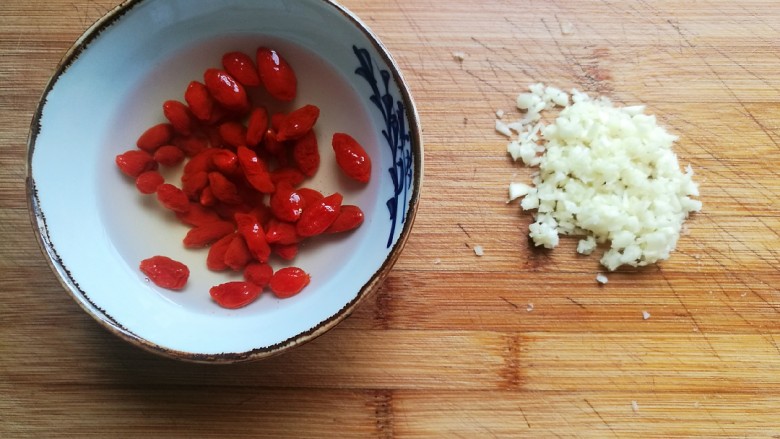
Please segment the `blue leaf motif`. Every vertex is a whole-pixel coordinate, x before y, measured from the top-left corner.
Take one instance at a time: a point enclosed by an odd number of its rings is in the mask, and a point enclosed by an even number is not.
[[[390,229],[387,244],[388,249],[392,244],[398,222],[402,224],[406,221],[406,207],[408,203],[408,192],[411,188],[413,173],[413,159],[411,153],[411,137],[406,125],[405,112],[405,107],[402,101],[394,97],[390,91],[390,85],[391,75],[389,71],[376,67],[367,49],[353,46],[353,51],[358,59],[359,65],[355,70],[355,74],[365,79],[370,87],[372,93],[368,98],[371,103],[379,109],[385,125],[381,132],[392,154],[393,168],[388,168],[393,186],[393,196],[386,202],[390,219]],[[383,90],[381,90],[376,75],[378,69]],[[398,215],[399,209],[403,214],[399,219]]]
[[[393,199],[389,199],[386,203],[391,218],[392,218],[396,217],[396,213],[397,205],[394,201]]]
[[[398,181],[399,177],[396,171],[396,166],[393,167],[388,169],[389,175],[390,173],[391,180],[393,183],[393,187],[397,189],[399,186]]]

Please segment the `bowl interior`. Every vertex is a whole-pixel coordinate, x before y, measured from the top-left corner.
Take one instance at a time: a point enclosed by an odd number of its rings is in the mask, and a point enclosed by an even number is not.
[[[128,338],[161,353],[192,359],[209,358],[235,360],[260,357],[305,340],[343,318],[362,295],[367,294],[393,264],[410,228],[418,191],[421,153],[413,105],[391,60],[371,34],[344,10],[326,1],[145,1],[130,2],[94,26],[72,50],[44,96],[31,140],[30,174],[33,190],[32,202],[44,247],[65,284],[80,304],[107,326]],[[295,264],[310,273],[312,282],[300,295],[281,301],[267,293],[244,309],[221,309],[208,296],[210,286],[241,278],[241,273],[215,273],[205,269],[206,250],[185,250],[180,241],[188,230],[150,196],[142,196],[114,164],[114,156],[134,147],[137,136],[150,126],[164,121],[161,105],[165,99],[181,99],[190,80],[201,80],[205,69],[220,66],[221,54],[236,49],[252,55],[258,46],[273,47],[285,56],[298,75],[298,99],[288,104],[275,103],[261,91],[253,91],[253,101],[285,112],[311,102],[322,111],[316,127],[322,161],[317,175],[303,184],[325,193],[342,192],[346,203],[359,205],[366,213],[366,223],[348,235],[323,237],[306,243],[292,264],[273,259],[274,268]],[[372,178],[368,186],[355,183],[340,175],[329,143],[334,132],[347,132],[361,142],[373,160]],[[139,261],[158,253],[185,262],[192,271],[187,287],[179,292],[159,289],[138,271]],[[179,185],[180,168],[165,170],[166,181]]]

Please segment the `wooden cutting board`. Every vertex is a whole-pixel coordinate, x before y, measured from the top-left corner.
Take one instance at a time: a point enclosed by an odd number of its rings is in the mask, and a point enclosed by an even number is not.
[[[769,1],[471,1],[453,0],[343,1],[377,33],[400,63],[418,104],[425,137],[425,183],[417,222],[401,259],[380,291],[337,329],[290,353],[264,362],[223,367],[179,363],[140,352],[99,328],[63,291],[37,247],[28,217],[24,188],[27,128],[44,85],[72,41],[118,1],[4,0],[0,5],[0,301],[0,437],[572,437],[780,437],[780,3]],[[533,81],[600,94],[626,105],[642,104],[679,138],[675,148],[682,165],[692,165],[701,188],[704,211],[691,217],[672,259],[655,266],[609,274],[609,284],[597,285],[598,258],[577,256],[573,238],[552,251],[533,250],[526,237],[530,216],[506,201],[509,181],[528,181],[531,171],[510,161],[505,152],[506,139],[493,131],[496,109],[514,117],[514,96]],[[472,249],[483,246],[482,258]]]

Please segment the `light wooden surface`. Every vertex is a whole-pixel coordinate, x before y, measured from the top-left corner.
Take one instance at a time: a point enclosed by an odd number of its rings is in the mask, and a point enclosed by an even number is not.
[[[586,1],[344,0],[384,41],[401,65],[416,98],[424,128],[426,176],[419,215],[407,247],[381,291],[334,331],[288,354],[263,362],[221,367],[180,363],[156,357],[126,344],[100,328],[63,291],[40,253],[30,226],[24,191],[27,135],[30,119],[48,77],[73,40],[118,1],[4,0],[0,4],[0,312],[0,437],[261,437],[780,437],[780,22],[780,3],[769,1]],[[669,130],[681,137],[675,148],[683,165],[691,163],[701,184],[704,211],[692,217],[672,259],[657,266],[610,275],[606,286],[597,286],[598,259],[576,256],[572,239],[550,253],[531,250],[525,235],[530,216],[505,203],[507,183],[531,173],[507,159],[504,140],[492,130],[495,109],[511,110],[516,93],[533,81],[604,94],[623,104],[645,104]],[[476,244],[485,247],[481,259],[471,250]],[[560,31],[568,22],[574,26],[571,35]],[[457,51],[467,54],[461,63],[451,55]]]

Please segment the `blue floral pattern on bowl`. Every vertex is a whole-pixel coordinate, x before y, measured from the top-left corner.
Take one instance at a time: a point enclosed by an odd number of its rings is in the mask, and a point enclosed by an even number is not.
[[[411,151],[411,137],[406,123],[405,114],[406,109],[403,101],[394,97],[390,91],[390,72],[383,69],[376,68],[368,50],[353,45],[353,50],[361,65],[354,72],[365,79],[371,87],[372,93],[369,99],[381,112],[385,125],[381,132],[392,154],[393,166],[387,169],[392,181],[394,190],[393,195],[386,203],[390,219],[390,229],[387,244],[388,249],[392,244],[397,224],[403,224],[406,220],[406,212],[405,207],[408,203],[408,194],[412,181],[413,163]],[[378,71],[383,89],[381,91],[377,76]]]

